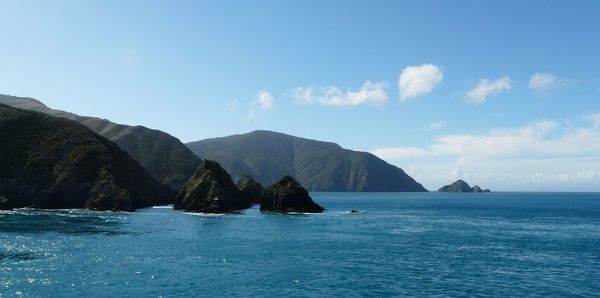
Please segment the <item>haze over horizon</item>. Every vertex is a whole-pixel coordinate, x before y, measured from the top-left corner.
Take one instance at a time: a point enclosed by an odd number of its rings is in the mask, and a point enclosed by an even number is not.
[[[492,190],[600,191],[600,39],[595,37],[600,27],[600,2],[578,1],[563,3],[507,1],[497,2],[452,1],[399,2],[335,1],[256,1],[150,2],[132,1],[86,2],[0,1],[0,68],[0,94],[33,97],[55,109],[163,130],[187,142],[265,129],[317,140],[336,142],[345,148],[370,152],[399,167],[432,191],[459,178]]]

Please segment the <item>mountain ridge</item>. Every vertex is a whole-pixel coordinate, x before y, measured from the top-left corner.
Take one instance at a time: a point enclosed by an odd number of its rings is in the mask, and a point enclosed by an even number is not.
[[[357,192],[372,191],[376,192],[419,191],[428,191],[400,168],[391,165],[370,153],[345,149],[336,143],[319,141],[267,130],[258,130],[247,133],[207,139],[184,144],[200,158],[216,160],[224,166],[235,178],[248,173],[263,185],[271,185],[286,175],[295,176],[309,191],[326,191]]]
[[[90,116],[83,116],[60,110],[50,108],[40,101],[29,97],[20,97],[0,94],[0,102],[12,107],[39,112],[76,121],[82,124],[115,143],[141,164],[144,169],[155,179],[163,184],[167,184],[174,190],[180,189],[193,174],[201,161],[177,138],[163,131],[138,125],[134,126],[115,123],[109,120]]]

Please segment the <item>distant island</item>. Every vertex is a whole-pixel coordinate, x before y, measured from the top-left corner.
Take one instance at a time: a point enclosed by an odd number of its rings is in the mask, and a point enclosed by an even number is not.
[[[458,180],[453,183],[449,185],[446,185],[437,190],[439,191],[437,192],[454,192],[469,193],[473,193],[492,192],[488,189],[483,189],[476,185],[472,187],[470,187],[468,183],[462,180]]]

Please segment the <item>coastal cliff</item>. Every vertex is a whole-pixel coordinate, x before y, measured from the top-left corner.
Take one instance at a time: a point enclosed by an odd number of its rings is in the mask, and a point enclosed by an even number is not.
[[[132,211],[138,208],[167,203],[171,200],[169,188],[158,183],[144,171],[141,165],[115,144],[78,123],[70,120],[15,108],[0,104],[0,200],[4,209],[26,207],[51,209],[64,208],[85,208],[95,210]]]

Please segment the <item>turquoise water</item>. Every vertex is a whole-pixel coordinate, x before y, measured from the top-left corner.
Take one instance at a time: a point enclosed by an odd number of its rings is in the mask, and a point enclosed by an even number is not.
[[[261,213],[254,207],[242,215],[210,216],[191,215],[165,208],[151,208],[132,213],[113,213],[70,210],[56,211],[17,210],[0,212],[0,297],[93,297],[273,296],[400,296],[404,295],[468,297],[477,296],[600,296],[600,194],[571,193],[411,194],[400,193],[372,194],[313,193],[314,199],[329,210],[325,213],[313,215],[282,215]],[[364,214],[348,214],[351,209],[365,210]]]

